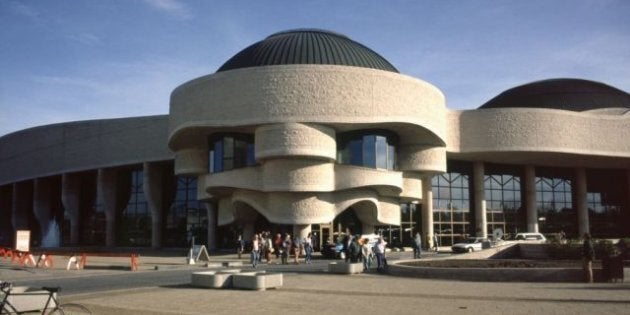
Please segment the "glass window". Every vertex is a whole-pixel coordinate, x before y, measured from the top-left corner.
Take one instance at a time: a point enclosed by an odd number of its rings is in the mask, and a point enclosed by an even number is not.
[[[338,141],[338,145],[337,162],[341,164],[347,164],[382,169],[393,170],[396,165],[396,145],[397,137],[394,133],[382,130],[364,130],[339,134],[337,137]]]
[[[196,177],[177,177],[177,181],[173,188],[176,190],[175,197],[170,206],[166,216],[165,225],[164,242],[165,246],[171,246],[182,247],[189,246],[194,236],[196,244],[203,244],[207,242],[207,212],[203,203],[196,200],[197,184]]]
[[[395,153],[395,146],[391,145],[388,146],[387,163],[387,167],[385,167],[389,170],[391,170],[395,169],[396,154]]]
[[[253,136],[245,134],[233,134],[229,135],[217,134],[210,137],[210,146],[211,148],[209,162],[209,170],[213,173],[235,169],[255,165],[255,153]]]
[[[370,166],[374,167],[376,165],[375,146],[376,141],[375,136],[364,136],[363,139],[363,166]]]
[[[577,219],[573,208],[571,194],[571,180],[567,178],[555,177],[536,177],[536,187],[537,205],[539,220],[539,230],[544,233],[557,233],[562,230],[568,233],[575,229]]]
[[[351,140],[349,146],[350,160],[350,164],[353,165],[362,166],[363,164],[363,154],[362,141],[360,140]]]
[[[449,245],[458,239],[466,237],[469,229],[469,213],[470,193],[468,187],[469,175],[463,173],[451,172],[434,176],[432,180],[433,185],[434,229],[440,240],[440,245]]]
[[[376,136],[376,168],[385,169],[387,169],[388,149],[387,139],[385,137],[381,136]]]
[[[121,220],[116,233],[117,240],[116,242],[118,246],[151,246],[151,216],[148,210],[148,205],[144,196],[143,181],[143,170],[133,170],[128,174],[130,183],[129,190],[129,198],[126,206],[122,213]]]

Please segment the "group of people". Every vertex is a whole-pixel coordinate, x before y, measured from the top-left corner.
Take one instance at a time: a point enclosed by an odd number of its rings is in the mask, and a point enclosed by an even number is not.
[[[363,272],[367,272],[372,266],[374,259],[376,259],[377,265],[377,271],[382,272],[384,271],[387,265],[385,254],[386,242],[381,235],[375,244],[371,245],[368,238],[362,238],[358,235],[351,235],[348,230],[343,241],[343,251],[345,255],[345,261],[347,262],[356,263],[360,261],[363,263]]]
[[[288,260],[290,256],[294,256],[294,263],[298,265],[300,256],[304,251],[305,263],[310,264],[312,260],[312,255],[314,248],[313,237],[311,233],[302,239],[298,236],[291,237],[290,233],[285,233],[283,237],[279,232],[272,238],[271,232],[267,231],[258,234],[254,234],[250,242],[251,246],[250,261],[253,267],[256,268],[258,263],[262,262],[263,256],[268,264],[272,264],[272,254],[275,254],[276,259],[281,259],[281,264],[288,264]],[[240,234],[237,239],[237,253],[240,260],[246,245]]]

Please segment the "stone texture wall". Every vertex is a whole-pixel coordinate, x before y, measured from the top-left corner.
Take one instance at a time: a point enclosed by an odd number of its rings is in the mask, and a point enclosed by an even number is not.
[[[565,155],[612,157],[625,159],[627,166],[630,156],[630,122],[630,115],[616,115],[548,109],[503,108],[462,111],[450,111],[448,115],[448,132],[447,149],[448,153],[477,154],[482,159],[484,151],[497,157],[497,153],[506,152],[516,158],[520,155],[513,152],[534,153],[561,153]],[[546,160],[554,159],[554,155],[546,155]],[[506,158],[510,159],[510,155],[501,155],[501,158]]]
[[[363,224],[400,224],[400,200],[417,201],[422,198],[420,176],[422,172],[442,172],[446,170],[445,129],[446,110],[441,92],[425,82],[402,75],[379,70],[330,65],[283,65],[240,69],[218,73],[193,80],[177,88],[171,95],[169,147],[175,151],[176,174],[197,173],[206,190],[199,190],[200,197],[219,199],[219,224],[226,224],[245,219],[255,211],[274,223],[300,225],[329,222],[352,205]],[[337,152],[336,133],[368,129],[384,129],[397,133],[401,144],[398,154],[402,172],[336,164]],[[209,174],[201,170],[207,159],[207,137],[217,132],[236,132],[254,134],[257,166]]]
[[[30,179],[78,171],[139,163],[147,161],[169,160],[173,158],[167,146],[167,116],[151,116],[145,117],[74,122],[37,127],[16,132],[0,137],[0,185]]]

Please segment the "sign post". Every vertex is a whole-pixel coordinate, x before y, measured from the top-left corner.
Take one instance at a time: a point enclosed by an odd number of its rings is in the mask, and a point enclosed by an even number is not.
[[[14,249],[18,251],[25,252],[29,252],[30,250],[30,230],[18,230],[16,231],[15,244]]]

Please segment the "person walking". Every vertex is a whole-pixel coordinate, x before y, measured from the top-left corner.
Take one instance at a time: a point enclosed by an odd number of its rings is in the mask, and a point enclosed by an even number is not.
[[[342,252],[344,253],[345,257],[345,262],[347,263],[349,261],[350,257],[348,250],[349,250],[349,247],[352,242],[352,236],[349,228],[346,228],[345,237],[344,235],[342,246]]]
[[[385,260],[385,252],[386,244],[387,244],[384,240],[383,236],[380,236],[378,241],[377,242],[374,247],[374,252],[376,256],[377,262],[377,271],[382,272],[384,272],[386,263]]]
[[[357,263],[361,254],[361,245],[359,244],[360,240],[358,235],[354,237],[353,238],[349,246],[348,251],[349,261],[352,263]]]
[[[274,248],[273,247],[272,237],[270,231],[267,231],[264,243],[265,252],[265,256],[267,264],[271,264],[272,263],[271,256],[272,253]]]
[[[589,233],[585,233],[583,237],[583,248],[582,253],[583,259],[583,263],[584,281],[588,283],[593,283],[593,278],[592,263],[595,256],[594,249],[591,236]]]
[[[276,259],[279,259],[282,251],[282,244],[283,242],[282,237],[280,233],[277,233],[273,242],[275,257],[276,255]]]
[[[252,239],[251,261],[253,268],[256,268],[259,260],[259,244],[259,235],[255,234]]]
[[[369,238],[368,240],[367,238],[363,240],[363,243],[361,247],[361,254],[363,262],[363,272],[368,272],[371,267],[374,256],[373,250],[372,249],[369,244]]]
[[[414,259],[419,259],[421,258],[422,242],[421,236],[419,232],[417,232],[414,238],[413,243],[414,255]]]
[[[239,234],[237,238],[236,244],[237,250],[238,259],[241,259],[243,251],[244,251],[244,240],[242,239],[242,235]]]
[[[293,240],[292,246],[294,257],[294,264],[299,264],[299,257],[301,252],[302,246],[300,238],[296,235]]]
[[[437,234],[433,234],[432,240],[433,242],[433,248],[436,253],[439,251],[439,239]]]
[[[289,251],[291,250],[291,241],[290,234],[286,233],[285,236],[284,240],[282,241],[281,254],[281,260],[282,264],[287,264],[288,262]]]
[[[312,259],[313,246],[312,235],[311,233],[308,233],[307,237],[305,238],[303,243],[305,254],[305,262],[306,264],[310,264]]]

